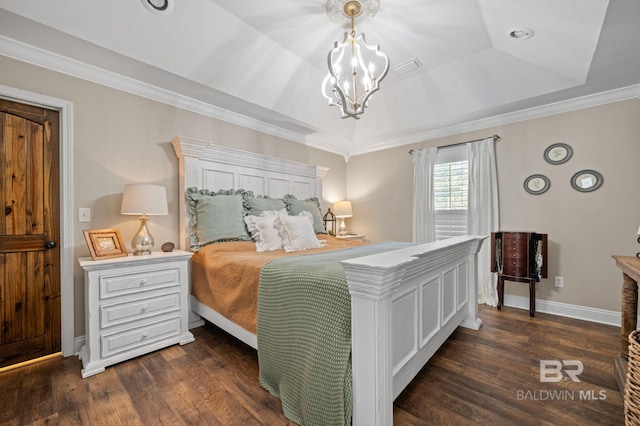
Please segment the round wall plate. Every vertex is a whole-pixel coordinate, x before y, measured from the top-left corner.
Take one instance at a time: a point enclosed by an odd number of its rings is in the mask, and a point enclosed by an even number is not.
[[[544,158],[548,163],[553,164],[561,164],[567,162],[571,157],[573,153],[572,148],[568,144],[562,143],[551,144],[545,151],[544,154]]]
[[[549,189],[550,185],[550,180],[546,176],[539,174],[534,174],[525,179],[524,183],[524,187],[527,192],[533,195],[537,195],[541,194],[545,192]]]
[[[603,181],[603,176],[598,172],[594,170],[586,169],[578,172],[573,175],[571,179],[571,184],[574,189],[581,192],[591,192],[596,190],[602,185]]]

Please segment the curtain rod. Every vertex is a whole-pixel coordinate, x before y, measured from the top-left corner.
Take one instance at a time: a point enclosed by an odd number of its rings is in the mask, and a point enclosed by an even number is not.
[[[487,138],[481,138],[483,139],[478,139],[469,141],[456,143],[448,145],[444,145],[441,147],[450,147],[464,144],[476,142],[483,140]],[[495,141],[497,141],[502,140],[500,136],[496,134],[490,137],[493,138],[495,143]],[[414,153],[414,149],[412,149],[408,151],[410,155]]]

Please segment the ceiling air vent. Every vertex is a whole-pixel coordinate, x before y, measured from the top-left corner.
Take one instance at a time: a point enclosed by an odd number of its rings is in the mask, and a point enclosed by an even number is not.
[[[395,66],[390,69],[395,75],[400,76],[405,75],[414,71],[422,67],[422,64],[414,57]]]

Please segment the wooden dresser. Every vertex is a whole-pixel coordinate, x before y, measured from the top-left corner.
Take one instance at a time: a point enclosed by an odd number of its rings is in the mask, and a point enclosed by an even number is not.
[[[513,232],[502,231],[491,234],[491,271],[498,273],[498,307],[499,311],[504,303],[504,280],[528,283],[530,292],[530,317],[535,315],[535,283],[542,278],[547,278],[547,234],[542,234],[531,232]]]

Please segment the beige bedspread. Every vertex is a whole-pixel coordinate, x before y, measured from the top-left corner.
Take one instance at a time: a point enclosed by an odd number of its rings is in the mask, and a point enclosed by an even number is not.
[[[263,265],[272,260],[287,256],[303,255],[323,252],[357,246],[366,243],[344,239],[340,239],[326,235],[318,235],[319,239],[327,241],[327,247],[308,250],[300,252],[287,253],[282,250],[270,252],[256,253],[255,242],[228,242],[211,244],[200,249],[192,258],[192,272],[193,282],[192,293],[198,301],[224,316],[252,333],[256,333],[258,284],[260,272]]]

